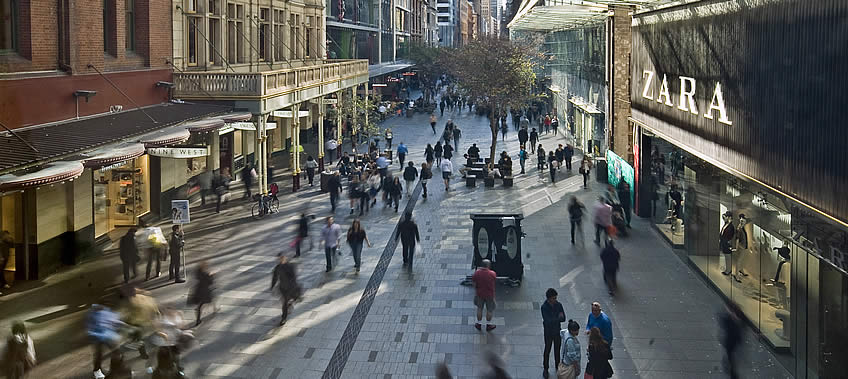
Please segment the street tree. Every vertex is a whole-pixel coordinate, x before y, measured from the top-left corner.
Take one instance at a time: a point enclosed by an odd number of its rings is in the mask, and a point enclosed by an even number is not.
[[[449,73],[456,78],[460,88],[472,98],[477,106],[487,108],[491,132],[491,145],[490,156],[491,162],[495,162],[498,137],[498,120],[510,109],[520,109],[536,97],[533,90],[536,79],[535,68],[538,64],[537,59],[538,51],[534,45],[522,40],[522,43],[493,37],[484,37],[472,41],[460,48],[441,55],[439,62],[446,66]]]
[[[424,100],[429,103],[432,99],[434,95],[433,91],[436,81],[444,72],[444,68],[439,60],[440,56],[446,52],[448,48],[428,46],[420,42],[412,43],[409,55],[410,60],[414,63],[419,80],[423,86],[424,90]]]

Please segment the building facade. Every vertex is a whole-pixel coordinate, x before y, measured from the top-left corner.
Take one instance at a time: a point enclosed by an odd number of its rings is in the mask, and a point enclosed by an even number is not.
[[[459,5],[461,0],[435,0],[437,9],[437,22],[439,37],[439,46],[452,47],[457,46],[460,40],[460,32],[459,27],[460,23],[459,14]]]
[[[184,125],[188,122],[227,113],[229,107],[169,102],[173,79],[171,62],[172,40],[169,28],[160,28],[171,21],[171,1],[151,1],[111,0],[95,5],[78,1],[51,3],[6,1],[2,2],[0,21],[0,104],[4,105],[0,120],[6,130],[0,137],[4,149],[0,150],[0,230],[8,231],[14,240],[12,259],[2,274],[11,280],[39,279],[54,272],[60,267],[97,254],[100,242],[111,238],[110,234],[118,228],[158,216],[155,207],[168,190],[153,166],[148,148],[164,147],[191,139],[192,133]]]
[[[784,0],[758,3],[732,0],[691,5],[634,15],[631,100],[637,189],[634,194],[640,216],[649,217],[672,244],[685,249],[690,264],[719,294],[738,305],[754,329],[772,346],[781,361],[796,378],[841,378],[848,369],[848,202],[839,192],[848,185],[843,141],[848,141],[839,104],[845,79],[841,62],[847,60],[843,34],[836,27],[848,21],[848,5],[842,2]]]

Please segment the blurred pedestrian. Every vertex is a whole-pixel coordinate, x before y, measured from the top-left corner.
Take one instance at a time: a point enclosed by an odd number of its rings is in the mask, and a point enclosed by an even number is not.
[[[138,351],[141,358],[146,360],[149,359],[146,346],[147,337],[152,333],[153,321],[159,316],[159,308],[156,302],[148,293],[133,287],[127,287],[126,302],[122,313],[122,321],[128,326],[130,342],[139,343]]]
[[[580,343],[577,337],[578,336],[580,327],[578,323],[573,320],[568,320],[567,329],[560,330],[560,336],[563,341],[563,347],[560,364],[557,367],[557,379],[576,379],[581,371],[581,359],[582,353]]]
[[[452,157],[454,149],[449,143],[446,143],[443,147],[443,158],[448,160],[452,159]]]
[[[612,224],[612,209],[603,196],[600,196],[593,209],[594,214],[593,218],[595,225],[595,243],[600,245],[600,235],[603,231],[608,239],[610,237],[608,229]]]
[[[430,167],[433,164],[435,155],[435,151],[434,147],[430,144],[427,144],[424,155],[425,156],[425,160]]]
[[[459,148],[458,144],[461,137],[461,130],[457,127],[456,126],[453,130],[452,135],[454,143],[454,147],[453,150],[460,151]]]
[[[503,140],[504,142],[508,132],[508,127],[506,123],[505,122],[500,124],[500,130],[502,137],[502,142]]]
[[[397,148],[397,153],[400,167],[403,168],[406,157],[408,153],[408,149],[406,145],[402,142],[400,142]]]
[[[338,199],[342,188],[339,171],[335,171],[330,177],[327,182],[327,191],[328,189],[331,205],[331,212],[335,212]]]
[[[568,211],[570,220],[571,228],[571,243],[574,244],[575,242],[575,231],[577,231],[577,235],[579,235],[582,245],[584,240],[582,225],[582,221],[583,215],[585,211],[585,206],[575,197],[577,196],[572,196],[568,207]]]
[[[172,350],[165,346],[158,348],[156,355],[157,357],[157,365],[156,369],[152,371],[151,379],[176,379],[181,377],[180,375],[178,366]]]
[[[430,115],[430,122],[431,128],[433,132],[433,135],[436,135],[436,131],[435,127],[437,120],[437,119],[434,113]],[[443,107],[442,108],[443,110]]]
[[[583,176],[583,180],[584,188],[588,188],[588,181],[592,166],[591,160],[585,155],[582,161],[581,160],[581,165],[579,169],[579,173]]]
[[[155,270],[153,278],[158,278],[161,274],[161,264],[160,255],[163,249],[167,247],[167,242],[160,227],[145,227],[145,223],[139,222],[142,229],[136,232],[136,236],[134,240],[138,249],[145,251],[147,260],[145,281],[151,280],[151,270],[155,261]]]
[[[175,283],[184,283],[185,281],[181,272],[181,253],[185,243],[184,240],[184,234],[180,225],[172,225],[172,233],[169,242],[169,253],[170,257],[169,274],[169,280],[175,280]]]
[[[602,261],[605,282],[608,288],[608,293],[612,296],[614,296],[617,289],[617,273],[619,269],[620,255],[619,251],[615,247],[612,239],[607,239],[605,247],[601,251],[600,257]]]
[[[449,186],[450,180],[452,173],[453,168],[452,163],[449,159],[446,159],[441,162],[439,166],[441,171],[445,186],[445,191],[449,191]]]
[[[339,242],[341,235],[341,227],[337,224],[334,223],[334,217],[330,216],[325,219],[326,225],[321,230],[321,237],[325,252],[326,264],[326,272],[331,272],[333,265],[333,260],[338,247]]]
[[[407,196],[410,196],[414,187],[414,183],[415,179],[420,175],[417,169],[414,164],[414,162],[410,161],[405,169],[404,168],[403,176],[406,183],[406,192]]]
[[[548,162],[550,175],[552,184],[556,183],[556,174],[558,169],[558,165],[559,163],[553,151],[548,153]]]
[[[308,182],[310,186],[314,186],[314,182],[315,172],[318,167],[318,163],[313,158],[311,155],[309,155],[304,165],[306,172]]]
[[[294,243],[295,249],[295,253],[294,257],[299,257],[301,254],[301,250],[304,240],[308,239],[309,221],[309,217],[305,213],[301,213],[298,223],[297,235],[296,235]],[[310,251],[312,247],[311,242],[309,247],[311,247],[306,251]]]
[[[502,359],[496,354],[490,351],[486,353],[486,360],[490,370],[483,378],[486,379],[509,379],[510,377],[505,367]]]
[[[180,311],[173,309],[163,309],[160,316],[154,323],[155,333],[151,336],[150,341],[151,345],[157,349],[157,359],[159,359],[159,353],[164,349],[170,352],[169,358],[177,370],[177,376],[174,378],[181,378],[183,374],[183,370],[180,363],[180,354],[184,344],[184,339],[188,337],[193,339],[191,332],[183,332],[184,322]],[[162,367],[162,362],[158,362],[157,367]]]
[[[572,159],[574,155],[574,149],[570,144],[566,144],[566,145],[563,152],[563,157],[565,162],[565,166],[567,170],[571,171],[572,169]]]
[[[555,156],[559,164],[558,167],[560,170],[564,162],[564,149],[562,144],[558,144],[558,146],[556,150],[555,151]]]
[[[435,375],[436,379],[452,379],[453,377],[450,371],[445,362],[442,362],[437,365]]]
[[[212,187],[213,173],[207,170],[199,175],[197,181],[200,188],[201,206],[205,206],[207,197],[212,191]]]
[[[492,323],[493,312],[496,307],[495,294],[496,272],[491,269],[491,261],[485,258],[481,263],[481,267],[476,270],[471,279],[475,289],[475,295],[473,303],[477,308],[476,314],[477,320],[474,327],[478,330],[482,330],[482,323],[483,308],[486,307],[486,322],[487,320],[486,330],[491,331],[497,327]]]
[[[421,166],[420,179],[422,187],[423,192],[422,196],[425,200],[427,197],[427,185],[428,181],[432,178],[432,171],[430,165],[427,163],[422,163]]]
[[[399,177],[395,177],[391,179],[391,183],[388,187],[389,206],[394,205],[394,209],[397,214],[399,207],[399,203],[403,190],[402,185]]]
[[[253,180],[256,175],[255,169],[253,168],[251,163],[247,163],[245,167],[241,170],[241,178],[245,188],[245,192],[243,198],[252,199],[252,190]]]
[[[220,213],[222,203],[226,202],[226,198],[228,197],[229,190],[229,186],[231,179],[228,168],[224,167],[225,168],[221,168],[220,173],[213,177],[213,189],[215,193],[216,197],[216,213]]]
[[[11,251],[14,247],[14,240],[9,231],[3,230],[0,234],[0,296],[3,295],[2,289],[9,289],[10,285],[6,282],[4,272],[5,272],[5,268],[11,257]]]
[[[593,379],[604,379],[612,377],[613,370],[609,362],[612,357],[610,346],[606,340],[602,336],[600,329],[596,327],[592,327],[589,332],[588,355],[588,361],[586,369],[586,377]]]
[[[719,326],[723,333],[720,341],[725,350],[724,364],[725,370],[731,379],[736,379],[740,377],[736,367],[736,363],[739,357],[738,348],[742,341],[743,326],[742,323],[741,309],[734,303],[729,303],[726,307],[726,311],[719,315]]]
[[[519,161],[521,169],[520,175],[521,174],[525,174],[525,169],[526,161],[528,157],[528,155],[524,146],[522,145],[519,152]]]
[[[121,237],[119,245],[119,253],[122,264],[122,268],[124,281],[125,284],[129,282],[130,278],[130,270],[132,273],[131,279],[135,279],[137,275],[137,264],[140,259],[137,246],[135,241],[135,237],[137,230],[134,226],[130,228],[125,235]]]
[[[201,261],[195,273],[195,278],[196,284],[189,296],[188,301],[188,305],[196,305],[196,319],[195,326],[200,325],[202,318],[202,309],[204,305],[213,302],[213,276],[206,261]]]
[[[287,256],[281,255],[278,263],[272,272],[272,276],[271,291],[273,292],[278,283],[280,284],[277,288],[279,292],[282,312],[281,317],[280,326],[284,325],[287,320],[289,311],[292,304],[300,299],[302,294],[302,289],[297,280],[297,276],[296,267],[293,263],[289,262]]]
[[[545,154],[545,149],[544,151],[543,147],[540,143],[536,149],[537,157],[537,170],[539,170],[539,176],[543,176],[544,172],[543,171],[545,167],[546,160],[547,158]]]
[[[119,315],[106,305],[92,304],[87,316],[86,323],[87,334],[93,346],[93,377],[97,379],[103,379],[105,376],[102,369],[102,359],[104,347],[111,351],[118,346],[121,338],[119,328],[124,324],[119,320]]]
[[[564,309],[561,303],[557,301],[558,294],[556,290],[552,288],[548,288],[545,294],[546,300],[541,306],[541,313],[543,321],[544,348],[543,365],[543,375],[547,378],[549,365],[549,359],[553,346],[554,364],[555,369],[559,367],[560,359],[560,352],[562,340],[560,335],[561,327],[561,323],[566,320]]]
[[[361,264],[361,254],[363,246],[363,243],[367,243],[369,248],[372,246],[362,225],[359,219],[354,219],[354,220],[347,232],[346,240],[350,246],[355,265],[355,270],[358,274],[360,270]]]
[[[3,370],[7,378],[14,379],[26,378],[27,373],[37,364],[33,341],[27,332],[25,324],[21,321],[17,321],[12,324],[11,334],[7,339],[6,347],[2,358]]]
[[[408,211],[403,215],[403,218],[398,227],[398,231],[396,239],[400,239],[402,245],[403,255],[403,266],[411,270],[413,265],[413,259],[416,243],[420,241],[420,237],[418,227],[412,218],[412,213]]]
[[[630,185],[624,180],[625,179],[621,177],[617,189],[617,193],[620,204],[623,209],[624,214],[628,227],[630,227],[631,217],[631,196]]]
[[[602,310],[600,303],[594,301],[591,306],[591,313],[589,314],[586,326],[586,334],[590,334],[592,328],[596,328],[599,329],[605,342],[609,344],[611,350],[612,348],[613,334],[612,323],[610,319]]]
[[[111,354],[109,373],[105,375],[105,379],[133,379],[133,372],[129,366],[126,362],[124,358],[123,352],[120,351],[120,349],[112,350]],[[95,374],[95,378],[98,379],[99,378]]]

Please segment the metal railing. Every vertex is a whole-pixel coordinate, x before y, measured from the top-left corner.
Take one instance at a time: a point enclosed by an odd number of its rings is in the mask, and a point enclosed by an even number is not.
[[[301,87],[334,81],[354,76],[368,75],[368,60],[326,60],[319,64],[293,68],[245,73],[239,73],[218,71],[214,72],[207,71],[174,73],[174,97],[207,97],[225,98],[231,96],[263,96],[295,90]]]

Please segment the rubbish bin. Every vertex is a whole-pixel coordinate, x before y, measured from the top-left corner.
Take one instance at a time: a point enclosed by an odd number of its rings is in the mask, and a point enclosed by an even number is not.
[[[328,192],[328,180],[329,180],[331,176],[335,175],[336,170],[326,170],[322,172],[321,171],[320,184],[320,190],[323,194],[324,193]]]
[[[608,172],[607,163],[605,158],[596,158],[595,161],[596,178],[597,182],[605,184],[609,183],[608,182]]]
[[[489,259],[492,263],[492,268],[499,277],[506,277],[518,284],[523,276],[523,267],[521,251],[521,239],[523,235],[520,223],[523,218],[523,214],[473,214],[469,217],[473,220],[472,235],[474,250],[472,266],[476,268],[482,266],[482,259]]]

